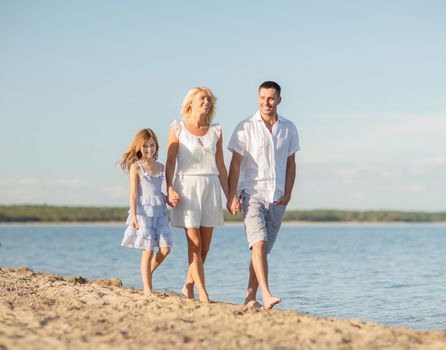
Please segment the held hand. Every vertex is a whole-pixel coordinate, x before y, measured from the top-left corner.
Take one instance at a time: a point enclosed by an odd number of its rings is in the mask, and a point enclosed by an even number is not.
[[[283,196],[276,201],[273,202],[274,205],[284,205],[286,206],[290,200],[291,198],[289,197],[291,196],[285,195]]]
[[[242,202],[241,198],[236,197],[235,199],[236,199],[234,207],[235,214],[234,215],[238,213],[238,212],[242,212],[243,208]]]
[[[167,200],[168,205],[169,205],[174,208],[177,206],[180,201],[180,197],[179,196],[173,189],[174,188],[170,188],[168,191]]]
[[[235,194],[231,200],[231,198],[229,199],[228,200],[226,205],[228,210],[233,216],[237,214],[237,212],[241,211],[241,202],[239,198],[238,199],[236,195]]]
[[[232,206],[232,200],[230,199],[228,199],[226,203],[226,207],[229,212],[233,215],[232,212],[231,208]]]

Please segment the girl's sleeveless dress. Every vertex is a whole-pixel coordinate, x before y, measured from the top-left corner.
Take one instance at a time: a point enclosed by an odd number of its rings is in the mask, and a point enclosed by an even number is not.
[[[161,192],[161,188],[164,178],[161,164],[157,163],[159,171],[159,175],[154,176],[147,174],[140,162],[137,162],[141,172],[140,182],[138,186],[137,209],[136,207],[137,221],[139,226],[139,230],[135,230],[130,226],[131,220],[130,210],[126,223],[128,226],[125,232],[121,245],[130,248],[137,248],[151,250],[155,247],[171,247],[172,243],[168,220],[168,214],[166,204],[166,196]]]

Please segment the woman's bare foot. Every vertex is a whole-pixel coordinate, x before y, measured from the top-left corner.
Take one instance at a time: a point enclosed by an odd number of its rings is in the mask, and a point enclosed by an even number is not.
[[[143,292],[145,296],[151,296],[152,294],[152,290],[147,288],[148,289],[144,288]]]
[[[207,293],[202,293],[199,297],[199,301],[202,302],[208,303],[210,302],[209,297]]]
[[[187,283],[183,286],[182,291],[183,294],[186,298],[190,299],[194,299],[194,295],[193,284],[189,283]]]
[[[276,305],[280,303],[281,299],[277,297],[271,296],[270,297],[264,298],[264,305],[265,309],[271,309]]]

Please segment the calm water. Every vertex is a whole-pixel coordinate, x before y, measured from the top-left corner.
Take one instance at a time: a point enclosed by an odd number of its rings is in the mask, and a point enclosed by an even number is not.
[[[280,309],[293,309],[313,315],[344,318],[352,318],[425,330],[446,329],[446,225],[413,224],[409,225],[312,225],[284,226],[270,257],[270,286],[273,293],[283,298]],[[16,267],[27,266],[37,271],[67,275],[81,275],[90,279],[120,277],[127,286],[141,287],[139,272],[140,251],[120,247],[124,226],[14,226],[0,226],[0,266]],[[209,293],[212,299],[237,303],[242,303],[246,286],[249,255],[242,226],[228,226],[216,230],[206,266],[206,278]],[[170,255],[154,276],[154,290],[168,290],[179,292],[184,281],[187,259],[185,238],[182,230],[173,229],[174,247]]]

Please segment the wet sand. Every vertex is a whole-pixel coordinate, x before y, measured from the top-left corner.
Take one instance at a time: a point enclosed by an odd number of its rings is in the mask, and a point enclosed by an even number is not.
[[[419,332],[414,330],[359,321],[312,317],[293,311],[252,309],[245,306],[215,302],[207,304],[189,300],[175,293],[159,292],[148,298],[138,289],[122,287],[120,279],[89,281],[81,277],[64,277],[34,272],[26,268],[14,269],[0,268],[0,349],[142,349],[342,349],[446,349],[446,331]]]

